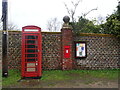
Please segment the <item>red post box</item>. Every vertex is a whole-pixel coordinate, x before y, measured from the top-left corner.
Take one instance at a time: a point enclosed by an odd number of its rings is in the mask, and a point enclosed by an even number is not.
[[[42,56],[42,44],[41,29],[39,27],[35,26],[26,26],[22,28],[22,59],[21,64],[22,64],[21,68],[21,72],[22,78],[28,77],[39,78],[42,76],[42,72],[41,74],[42,70],[41,66]]]
[[[64,46],[64,58],[70,58],[70,46]]]

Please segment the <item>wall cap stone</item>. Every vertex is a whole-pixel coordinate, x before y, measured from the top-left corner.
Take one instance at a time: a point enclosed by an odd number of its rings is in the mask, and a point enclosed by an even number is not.
[[[61,34],[61,32],[42,32],[40,33],[52,34]]]
[[[80,33],[79,36],[92,36],[105,37],[115,37],[115,35],[109,34],[104,34],[92,33]],[[41,32],[41,33],[52,34],[61,34],[61,32],[43,32],[45,31]],[[21,31],[9,30],[7,31],[10,32],[23,32]],[[1,33],[2,31],[3,30],[0,31]]]
[[[18,31],[12,30],[8,30],[8,32],[21,32],[23,31]]]
[[[40,32],[42,33],[53,34],[61,34],[61,32]],[[8,32],[23,32],[21,31],[17,31],[13,30],[15,31],[11,30],[8,30]],[[2,32],[1,30],[0,32]]]
[[[91,33],[81,33],[78,35],[83,36],[92,36],[105,37],[115,37],[115,35],[109,34],[103,34]]]

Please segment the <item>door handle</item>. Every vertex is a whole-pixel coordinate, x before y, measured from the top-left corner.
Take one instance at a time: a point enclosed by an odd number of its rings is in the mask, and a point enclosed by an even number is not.
[[[36,67],[38,65],[38,61],[36,61]]]
[[[36,63],[36,67],[38,64],[39,63]]]

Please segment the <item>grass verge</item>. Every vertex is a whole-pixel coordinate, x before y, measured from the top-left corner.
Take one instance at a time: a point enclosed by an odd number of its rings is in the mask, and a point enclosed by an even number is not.
[[[44,80],[65,80],[79,78],[86,78],[86,76],[89,80],[89,77],[100,78],[108,79],[111,80],[118,79],[118,69],[114,69],[112,70],[71,70],[65,71],[59,70],[45,71],[44,71],[41,79]]]
[[[9,70],[8,75],[10,76],[6,77],[3,77],[2,80],[2,84],[3,86],[7,86],[19,83],[17,81],[22,78],[21,77],[20,75],[21,75],[19,70],[14,69],[10,69],[12,70]]]
[[[41,77],[40,81],[48,82],[46,81],[53,81],[51,82],[58,81],[72,80],[87,79],[89,82],[91,79],[92,78],[104,79],[113,80],[118,79],[118,71],[120,70],[116,69],[112,69],[114,70],[66,70],[68,71],[57,70],[43,71],[42,75],[42,79]],[[2,78],[2,83],[3,87],[14,85],[18,85],[21,83],[17,82],[20,78],[21,80],[21,76],[19,75],[21,75],[19,70],[11,69],[13,70],[9,70],[9,76],[6,78]]]

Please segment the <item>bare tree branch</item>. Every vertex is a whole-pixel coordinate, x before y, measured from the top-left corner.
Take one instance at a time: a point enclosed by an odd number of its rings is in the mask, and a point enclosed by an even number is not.
[[[57,18],[53,18],[49,20],[48,19],[47,26],[48,30],[52,32],[60,31],[60,25],[61,25]]]
[[[10,30],[19,30],[17,26],[12,23],[8,23],[8,25],[7,29]],[[1,23],[0,26],[0,30],[3,30],[3,27]]]
[[[106,18],[101,16],[100,14],[97,18],[97,20],[96,20],[98,25],[103,24]]]
[[[17,26],[12,23],[8,23],[8,30],[19,30]]]
[[[76,2],[71,1],[71,3],[73,7],[72,10],[70,7],[69,9],[66,3],[64,3],[64,4],[69,15],[72,20],[72,22],[75,22],[75,16],[74,18],[76,11],[76,10],[81,0],[79,0]],[[91,12],[95,10],[97,10],[97,8],[93,8],[95,9],[92,9],[86,13],[82,13],[82,15],[84,18]]]
[[[66,3],[64,3],[65,6],[69,15],[71,16],[70,9],[69,11],[68,7]]]
[[[78,0],[76,3],[72,1],[71,0],[71,4],[72,4],[74,8],[70,9],[68,7],[66,3],[64,3],[64,4],[66,8],[68,13],[72,20],[72,22],[75,22],[75,20],[74,16],[76,12],[76,10],[81,0]]]
[[[95,10],[97,10],[97,8],[93,8],[95,9],[92,9],[86,13],[83,14],[84,19],[90,12],[91,12]]]

